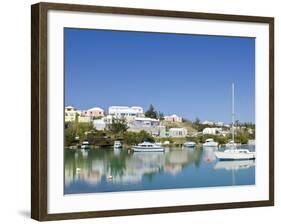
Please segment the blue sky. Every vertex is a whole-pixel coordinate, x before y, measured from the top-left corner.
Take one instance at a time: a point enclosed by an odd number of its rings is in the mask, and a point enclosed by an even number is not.
[[[65,50],[65,105],[72,105],[80,109],[85,109],[98,106],[106,110],[112,105],[142,106],[146,110],[151,103],[158,110],[166,114],[177,114],[191,120],[198,117],[202,120],[213,120],[231,123],[231,83],[235,82],[235,90],[236,118],[242,122],[255,122],[255,38],[249,38],[199,35],[189,35],[154,33],[95,30],[65,28],[64,32]]]

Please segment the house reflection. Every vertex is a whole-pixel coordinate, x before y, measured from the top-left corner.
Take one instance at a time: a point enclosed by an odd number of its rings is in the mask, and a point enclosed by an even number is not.
[[[95,150],[87,152],[73,152],[69,151],[65,152],[65,187],[69,186],[72,182],[83,182],[94,186],[103,180],[110,184],[111,183],[125,184],[134,183],[138,183],[142,181],[142,178],[147,177],[152,178],[155,174],[159,173],[175,175],[179,173],[183,168],[191,164],[197,165],[201,158],[202,150],[195,150],[175,149],[165,153],[161,152],[128,153],[127,151],[123,150],[117,153],[113,150]]]

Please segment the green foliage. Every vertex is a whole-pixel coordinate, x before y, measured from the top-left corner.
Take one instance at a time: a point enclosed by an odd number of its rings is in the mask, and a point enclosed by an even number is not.
[[[75,140],[76,133],[74,129],[72,128],[66,128],[64,134],[64,140],[65,146],[69,146],[73,144]]]
[[[249,134],[240,132],[236,134],[235,137],[235,142],[243,144],[247,144],[249,139],[253,139]]]
[[[111,124],[109,124],[108,129],[113,135],[117,136],[121,136],[127,131],[128,127],[126,122],[125,119],[114,119],[116,118],[113,119]]]
[[[162,143],[166,142],[164,141],[169,141],[171,145],[172,144],[174,143],[176,138],[168,137],[161,137],[163,138],[159,138],[158,141],[160,141]]]
[[[133,145],[138,144],[144,141],[154,142],[154,138],[147,132],[142,130],[143,131],[137,132],[139,133],[133,132],[125,132],[123,136],[124,143],[128,145]]]
[[[65,146],[69,146],[75,144],[73,143],[77,143],[75,139],[76,136],[79,136],[80,143],[81,142],[87,138],[86,133],[92,129],[92,127],[90,123],[79,123],[76,121],[74,122],[69,122],[65,124],[65,139],[64,137],[65,142]]]
[[[149,108],[145,113],[145,116],[151,118],[157,119],[158,118],[158,114],[153,105],[151,104]]]
[[[164,120],[164,113],[163,113],[159,111],[158,114],[158,118],[160,121]]]

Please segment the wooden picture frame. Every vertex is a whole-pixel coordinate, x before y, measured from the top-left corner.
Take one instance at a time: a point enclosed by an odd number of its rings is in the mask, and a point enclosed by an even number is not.
[[[266,206],[274,206],[274,18],[268,17],[231,15],[204,13],[176,11],[155,10],[149,9],[125,8],[82,5],[47,3],[39,3],[31,6],[31,38],[32,42],[31,49],[31,57],[32,61],[31,66],[31,118],[31,133],[32,137],[31,142],[31,187],[31,218],[41,221],[65,219],[73,219],[130,215],[151,214],[161,213],[180,212],[234,208],[240,208]],[[269,78],[269,122],[269,144],[268,148],[269,152],[269,183],[268,200],[245,201],[239,202],[173,206],[121,209],[97,211],[92,211],[57,213],[48,213],[48,133],[47,129],[48,125],[48,59],[47,51],[48,47],[48,14],[49,10],[62,11],[113,14],[160,17],[171,18],[183,18],[216,21],[239,22],[245,22],[263,24],[269,24]]]

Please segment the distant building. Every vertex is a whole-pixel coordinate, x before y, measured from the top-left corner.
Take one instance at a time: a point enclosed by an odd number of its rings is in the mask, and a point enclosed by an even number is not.
[[[93,120],[93,127],[97,130],[104,130],[106,127],[106,122],[102,119],[97,119]]]
[[[153,127],[158,126],[160,125],[160,121],[157,119],[150,118],[144,117],[136,117],[132,123],[132,125],[139,127]]]
[[[66,108],[65,106],[65,122],[71,122],[75,121],[77,112],[75,108],[71,106],[67,106]]]
[[[154,136],[161,136],[165,134],[162,134],[166,131],[166,127],[160,125],[160,121],[157,119],[150,118],[144,117],[136,117],[130,122],[129,123],[129,128],[128,130],[132,132],[136,132],[145,131],[149,133]]]
[[[220,127],[224,126],[224,122],[215,122],[216,127],[217,126],[221,126]]]
[[[94,119],[93,122],[93,127],[98,130],[104,130],[108,125],[112,123],[112,121],[113,117],[110,115],[106,115],[108,116],[103,117],[100,119]]]
[[[203,129],[202,133],[205,134],[213,134],[211,135],[221,134],[222,132],[222,128],[206,128],[204,129]]]
[[[185,137],[187,134],[188,133],[186,128],[170,128],[169,131],[169,136],[172,137]]]
[[[144,115],[144,111],[142,107],[136,106],[131,107],[125,106],[111,106],[108,111],[109,115],[111,115],[115,118],[121,119],[119,118],[124,118],[128,120],[132,120],[132,118],[139,117],[143,117]]]
[[[82,115],[85,116],[93,118],[103,117],[104,115],[104,110],[98,107],[96,107],[86,110],[82,111]]]
[[[173,122],[182,122],[182,117],[180,117],[175,114],[167,116],[164,116],[164,120],[166,121]]]
[[[200,124],[207,125],[214,125],[214,122],[206,120],[204,121]]]

